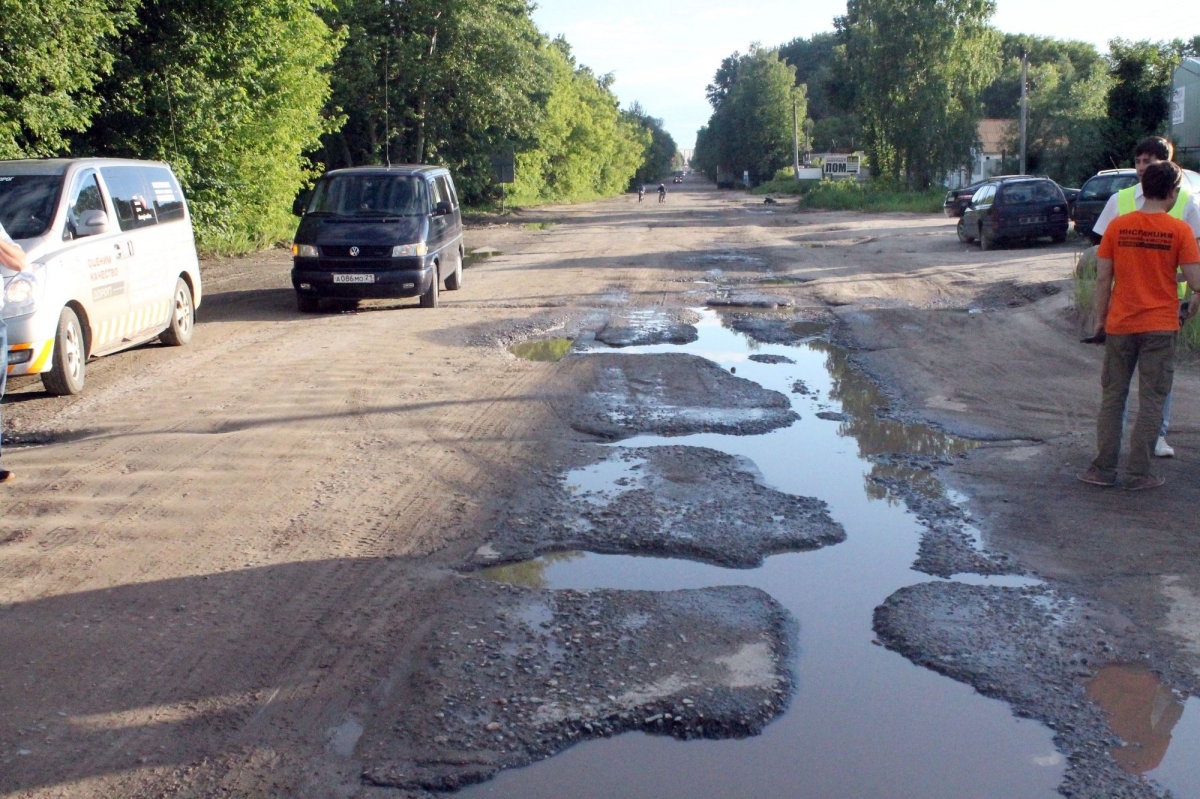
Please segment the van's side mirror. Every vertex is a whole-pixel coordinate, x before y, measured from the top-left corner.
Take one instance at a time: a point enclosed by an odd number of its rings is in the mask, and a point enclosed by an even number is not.
[[[443,199],[436,204],[434,213],[439,216],[451,214],[453,210],[451,203]]]
[[[311,195],[307,192],[303,192],[294,199],[292,210],[293,215],[298,216],[304,216],[306,212],[306,206]]]
[[[102,210],[92,210],[84,213],[77,224],[75,235],[80,237],[103,234],[108,232],[109,226],[109,221],[107,213]]]

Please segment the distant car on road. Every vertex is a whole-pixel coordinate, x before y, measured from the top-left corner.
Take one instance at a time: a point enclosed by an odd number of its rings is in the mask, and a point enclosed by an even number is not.
[[[978,240],[982,250],[989,250],[1001,241],[1014,239],[1029,240],[1047,236],[1057,243],[1065,241],[1069,224],[1066,199],[1061,188],[1051,179],[1025,176],[991,180],[980,187],[972,198],[957,226],[957,234],[960,241],[968,243]]]
[[[962,216],[965,209],[976,192],[987,183],[993,180],[998,180],[1021,176],[1007,175],[995,176],[976,182],[964,187],[949,190],[944,200],[943,207],[945,215],[952,218]]]
[[[1111,196],[1121,190],[1137,184],[1138,178],[1135,170],[1131,168],[1103,170],[1087,180],[1080,189],[1072,210],[1072,217],[1077,231],[1095,243],[1099,243],[1100,237],[1093,233],[1093,226]],[[1183,174],[1183,187],[1194,195],[1200,196],[1200,174],[1194,171],[1184,169]]]
[[[682,177],[676,177],[673,179],[673,183],[678,184],[682,184],[684,181]]]

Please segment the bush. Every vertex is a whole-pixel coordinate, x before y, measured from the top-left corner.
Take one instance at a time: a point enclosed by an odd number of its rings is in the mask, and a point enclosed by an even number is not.
[[[881,181],[860,182],[853,180],[796,181],[791,176],[781,177],[778,172],[774,180],[764,183],[752,190],[756,194],[774,193],[799,195],[801,207],[829,210],[854,210],[866,212],[898,212],[935,213],[941,211],[945,191],[938,188],[922,192],[897,187]]]

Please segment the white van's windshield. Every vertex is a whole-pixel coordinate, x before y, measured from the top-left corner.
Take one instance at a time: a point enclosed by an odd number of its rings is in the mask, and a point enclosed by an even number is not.
[[[9,236],[14,239],[25,239],[39,236],[46,232],[53,219],[63,180],[61,175],[0,175],[0,220]]]
[[[308,209],[308,214],[330,214],[353,217],[412,216],[430,213],[425,180],[409,175],[365,174],[349,174],[327,177],[319,181]]]

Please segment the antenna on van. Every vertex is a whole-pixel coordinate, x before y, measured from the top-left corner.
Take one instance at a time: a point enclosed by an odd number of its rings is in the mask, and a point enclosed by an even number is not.
[[[390,37],[385,43],[385,70],[384,77],[385,99],[384,107],[385,117],[385,154],[386,164],[389,169],[391,165],[390,158],[390,133],[389,110],[388,91],[390,67]]]
[[[168,106],[169,118],[174,148],[176,158],[179,157],[178,143],[177,141],[171,96],[170,74],[166,71],[164,75],[166,86],[166,94]]]

